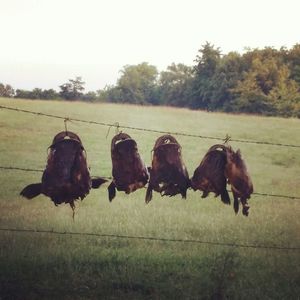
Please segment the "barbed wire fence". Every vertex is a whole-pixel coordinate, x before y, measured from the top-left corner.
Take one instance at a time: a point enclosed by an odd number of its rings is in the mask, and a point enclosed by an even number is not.
[[[141,240],[161,242],[183,243],[196,244],[203,244],[217,246],[222,246],[238,248],[252,248],[256,249],[279,250],[283,250],[300,251],[300,247],[290,247],[274,245],[248,244],[237,243],[227,242],[223,242],[207,241],[195,239],[183,239],[167,238],[144,236],[136,236],[113,234],[100,233],[88,232],[81,232],[61,231],[51,230],[29,229],[5,228],[0,228],[0,231],[5,232],[9,232],[28,233],[33,234],[37,233],[44,234],[65,235],[78,236],[86,236],[102,238],[115,238],[120,239]]]
[[[116,127],[116,129],[122,128],[126,129],[142,131],[156,133],[177,135],[195,138],[206,139],[210,139],[223,141],[227,141],[229,140],[233,142],[253,144],[273,146],[283,147],[300,148],[300,145],[289,144],[279,143],[274,143],[267,141],[258,141],[250,140],[232,139],[227,134],[225,138],[192,134],[159,130],[122,125],[117,122],[115,123],[108,123],[93,121],[89,121],[81,119],[55,115],[16,108],[0,105],[0,109],[8,110],[22,113],[31,114],[43,117],[53,118],[63,120],[66,124],[66,121],[82,122],[83,123],[105,126],[109,128]],[[270,196],[280,198],[295,199],[300,200],[300,196],[283,195],[271,194],[269,193],[255,192],[254,195],[265,196]],[[19,167],[11,166],[0,166],[0,169],[13,170],[27,171],[32,172],[44,172],[40,169],[31,169]],[[112,179],[112,176],[102,176],[107,179]]]
[[[266,196],[280,198],[292,199],[296,200],[300,200],[300,197],[296,196],[283,195],[266,193],[254,192],[253,191],[252,195],[262,196]],[[0,165],[0,169],[7,170],[11,170],[29,172],[37,172],[41,173],[44,171],[41,169],[23,168],[19,167],[1,166]],[[102,178],[110,180],[113,179],[111,176],[101,176]],[[229,190],[228,192],[230,192]]]
[[[287,247],[275,245],[270,246],[266,245],[255,245],[238,243],[220,242],[208,241],[189,239],[173,239],[156,237],[134,236],[113,234],[82,232],[73,232],[49,230],[33,229],[3,228],[0,228],[0,231],[5,232],[32,233],[31,234],[39,233],[61,235],[86,236],[90,236],[102,238],[109,238],[130,239],[154,241],[163,242],[203,244],[218,246],[241,248],[245,248],[275,250],[300,251],[300,247]],[[38,112],[16,108],[0,105],[0,109],[36,115],[38,116],[58,119],[63,120],[66,124],[66,121],[71,121],[97,125],[109,127],[109,128],[116,127],[116,129],[122,128],[126,129],[149,132],[155,133],[177,135],[195,138],[225,141],[229,140],[233,142],[252,144],[274,146],[281,147],[300,148],[300,145],[280,143],[275,143],[267,141],[233,139],[227,136],[224,138],[212,136],[208,136],[179,132],[175,132],[144,128],[122,125],[118,123],[113,123],[111,124],[102,122],[83,120],[84,119],[73,118]],[[43,169],[26,168],[11,166],[0,166],[0,169],[10,171],[38,172],[42,173]],[[299,196],[280,195],[267,193],[256,192],[252,195],[262,196],[300,200]],[[103,178],[112,179],[112,176],[102,176]]]
[[[176,135],[190,137],[194,138],[207,139],[223,141],[229,137],[218,137],[201,135],[178,132],[166,131],[153,129],[136,127],[124,125],[118,123],[107,123],[94,121],[90,121],[81,119],[55,115],[51,114],[41,113],[43,112],[37,112],[16,108],[0,105],[0,109],[10,110],[13,111],[36,115],[46,117],[60,119],[65,121],[65,120],[84,123],[110,127],[122,128],[127,129],[141,131],[156,133]],[[260,141],[250,140],[234,139],[230,138],[230,141],[233,142],[264,145],[283,147],[300,148],[300,145],[289,144],[279,143],[275,143],[267,141]]]

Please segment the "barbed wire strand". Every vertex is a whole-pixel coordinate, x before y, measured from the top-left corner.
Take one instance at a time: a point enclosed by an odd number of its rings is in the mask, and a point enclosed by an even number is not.
[[[289,199],[300,200],[300,197],[296,196],[281,195],[275,194],[262,193],[258,192],[254,192],[253,195],[260,196],[265,196],[281,198],[285,198]],[[0,166],[0,169],[7,170],[16,170],[28,172],[42,172],[44,171],[40,169],[22,168],[18,167],[14,167],[8,166],[10,167],[4,166]],[[110,176],[101,176],[101,177],[109,180],[113,178]]]
[[[16,108],[0,105],[0,109],[4,109],[14,111],[26,113],[41,116],[59,119],[72,121],[104,126],[109,127],[115,127],[133,130],[148,132],[164,134],[169,134],[190,137],[204,139],[219,140],[224,141],[224,138],[218,137],[200,135],[177,132],[165,131],[146,128],[135,127],[131,126],[121,125],[118,123],[112,123],[112,124],[101,122],[93,121],[89,121],[76,118],[72,118],[63,116],[59,116],[51,114],[41,113],[43,112],[37,112]],[[233,142],[243,143],[254,144],[274,146],[300,148],[300,145],[286,144],[280,143],[276,143],[264,141],[247,140],[237,139],[229,139]]]
[[[225,246],[239,248],[251,248],[260,249],[283,250],[287,250],[300,251],[300,247],[290,247],[278,246],[256,245],[246,244],[227,242],[221,242],[207,241],[191,239],[182,239],[164,238],[158,237],[136,236],[125,235],[113,234],[100,233],[82,232],[75,232],[61,231],[51,230],[29,229],[5,228],[0,228],[0,231],[12,232],[29,233],[41,233],[61,235],[89,236],[96,237],[118,238],[123,239],[131,239],[144,240],[164,242],[189,243],[200,244],[204,244],[218,246]]]
[[[24,172],[44,172],[44,170],[40,169],[24,168],[18,167],[4,166],[0,166],[0,169],[7,170],[26,171]],[[110,176],[101,176],[102,178],[107,179],[112,179],[112,177]],[[94,176],[91,176],[91,178],[94,178]]]

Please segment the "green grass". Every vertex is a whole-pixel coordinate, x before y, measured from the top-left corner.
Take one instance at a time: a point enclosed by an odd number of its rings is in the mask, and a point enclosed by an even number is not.
[[[226,299],[300,299],[300,251],[242,248],[197,244],[97,237],[13,232],[0,231],[0,299]],[[179,197],[162,198],[156,192],[150,205],[144,204],[145,190],[141,190],[129,195],[119,192],[111,204],[108,200],[107,185],[98,190],[94,190],[81,202],[76,202],[76,214],[73,222],[71,209],[66,205],[55,207],[47,197],[40,196],[30,201],[20,198],[19,191],[28,184],[40,181],[41,173],[0,170],[0,228],[35,229],[155,237],[175,239],[193,239],[218,242],[290,247],[300,247],[300,200],[253,196],[250,201],[250,216],[246,218],[240,214],[235,215],[232,207],[223,205],[220,200],[212,197],[201,199],[200,194],[189,190],[187,200],[183,200]],[[253,116],[210,113],[171,108],[59,102],[12,100],[1,98],[0,104],[13,107],[87,120],[110,123],[118,122],[122,125],[222,137],[228,134],[235,139],[257,140],[300,145],[300,120],[294,119],[268,118]],[[44,169],[48,148],[54,135],[64,129],[64,121],[0,109],[0,165]],[[255,192],[300,196],[300,156],[299,149],[263,145],[232,143],[234,149],[240,148],[253,180]],[[67,124],[69,129],[79,134],[85,146],[92,175],[111,176],[110,142],[114,132],[113,127],[106,139],[108,127],[75,122]],[[178,141],[182,144],[184,160],[191,176],[209,147],[218,141],[178,136]],[[151,150],[159,134],[132,130],[125,130],[137,141],[140,152],[146,163],[150,164]]]

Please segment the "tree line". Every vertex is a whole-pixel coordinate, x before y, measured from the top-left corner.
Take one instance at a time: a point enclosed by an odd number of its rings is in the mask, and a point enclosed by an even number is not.
[[[146,62],[135,65],[126,65],[120,72],[121,74],[115,85],[111,85],[95,92],[84,93],[84,83],[80,76],[73,79],[59,87],[61,91],[35,89],[31,91],[19,90],[14,91],[12,87],[8,85],[0,84],[0,96],[20,98],[39,99],[55,99],[97,101],[119,103],[129,103],[147,105],[164,105],[211,111],[238,112],[269,115],[292,116],[300,118],[300,44],[296,44],[290,49],[283,47],[278,50],[271,47],[266,47],[262,49],[246,49],[245,53],[241,54],[234,52],[222,55],[221,50],[208,42],[200,48],[192,66],[172,63],[166,70],[159,72],[156,67]]]
[[[60,90],[59,92],[53,89],[45,89],[35,88],[32,90],[16,89],[15,91],[11,85],[7,84],[0,83],[0,97],[16,98],[29,99],[54,100],[67,100],[71,101],[78,100],[95,101],[100,100],[98,95],[99,91],[93,92],[84,93],[85,88],[84,87],[85,83],[80,76],[73,79],[69,79],[69,81],[59,86]]]

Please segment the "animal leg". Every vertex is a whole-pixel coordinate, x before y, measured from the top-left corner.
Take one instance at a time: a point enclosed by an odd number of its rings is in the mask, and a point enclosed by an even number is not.
[[[229,205],[230,203],[230,199],[227,189],[226,191],[226,187],[221,193],[221,201],[224,203]]]
[[[243,207],[242,212],[243,215],[247,216],[249,215],[249,211],[248,211],[250,207],[249,206],[246,199],[242,198],[241,197],[241,202]]]
[[[74,201],[71,201],[69,204],[72,210],[72,218],[74,222],[75,212],[75,206]]]
[[[209,194],[209,192],[207,191],[203,191],[203,193],[201,197],[202,198],[206,198]]]
[[[234,204],[234,210],[236,214],[238,213],[239,209],[239,202],[238,197],[234,191],[233,190]]]
[[[107,182],[107,180],[103,178],[99,177],[95,177],[97,178],[92,178],[92,188],[95,189],[100,187],[103,183]]]
[[[35,184],[31,184],[25,187],[20,193],[20,195],[28,199],[31,199],[39,195],[42,191],[41,192],[42,185],[41,183],[37,183]]]
[[[108,187],[109,199],[110,202],[115,198],[116,194],[116,187],[114,182],[112,181]]]
[[[147,190],[145,200],[146,204],[148,204],[152,199],[152,187],[149,183]]]
[[[182,199],[186,199],[187,190],[185,189],[181,189],[181,191]]]

